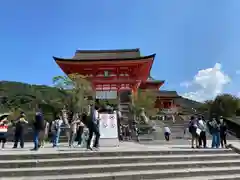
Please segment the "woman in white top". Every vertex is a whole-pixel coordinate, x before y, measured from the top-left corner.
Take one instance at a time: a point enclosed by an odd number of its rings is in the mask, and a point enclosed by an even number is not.
[[[198,120],[198,127],[201,131],[199,137],[198,141],[199,139],[199,147],[201,147],[203,145],[204,148],[206,148],[206,135],[207,127],[205,122],[200,118]]]
[[[57,119],[52,122],[51,130],[53,134],[53,147],[54,147],[58,146],[59,142],[59,139],[61,131],[61,127],[63,123],[63,121],[61,117],[57,117]]]
[[[80,123],[80,120],[78,114],[76,114],[78,113],[74,114],[72,121],[70,125],[70,134],[69,143],[69,147],[72,147],[77,134],[78,123]]]

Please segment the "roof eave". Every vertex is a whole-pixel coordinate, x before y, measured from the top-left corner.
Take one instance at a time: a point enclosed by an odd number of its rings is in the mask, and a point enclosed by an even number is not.
[[[122,60],[127,61],[131,61],[146,60],[152,58],[153,61],[154,59],[156,55],[157,54],[152,54],[148,56],[143,56],[131,58],[122,58],[106,59],[79,59],[65,58],[61,58],[53,56],[53,58],[55,61],[62,62],[60,61],[65,62],[87,62],[102,61],[124,61]]]
[[[153,83],[154,84],[165,83],[165,80],[148,80],[145,82],[143,83]]]

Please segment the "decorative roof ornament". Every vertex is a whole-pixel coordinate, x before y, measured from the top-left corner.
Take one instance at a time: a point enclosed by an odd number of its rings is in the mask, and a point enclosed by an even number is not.
[[[150,74],[147,80],[152,81],[156,80],[154,79]]]

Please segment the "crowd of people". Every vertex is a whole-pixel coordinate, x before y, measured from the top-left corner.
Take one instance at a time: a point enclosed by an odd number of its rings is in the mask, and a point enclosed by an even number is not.
[[[99,140],[100,136],[99,127],[99,119],[95,117],[99,110],[104,111],[97,106],[92,103],[89,105],[89,109],[82,113],[75,113],[71,112],[67,113],[60,112],[53,120],[49,122],[44,119],[43,113],[40,108],[36,111],[35,118],[33,122],[29,123],[24,112],[21,112],[19,116],[16,120],[12,121],[9,120],[7,115],[2,117],[0,120],[0,141],[2,149],[4,149],[6,143],[9,135],[8,131],[12,126],[14,130],[14,143],[13,148],[18,148],[18,144],[20,143],[20,147],[24,149],[24,135],[26,135],[26,131],[31,127],[33,132],[33,142],[34,146],[32,150],[37,150],[42,147],[44,147],[45,141],[51,142],[53,147],[58,147],[59,143],[60,134],[64,132],[68,139],[69,147],[73,147],[75,141],[77,141],[77,145],[83,147],[87,148],[88,150],[92,150],[99,147]],[[95,135],[95,140],[92,147],[91,146],[93,135]]]
[[[72,112],[68,113],[60,112],[53,120],[49,122],[44,119],[44,116],[40,109],[36,110],[35,119],[31,124],[27,120],[25,113],[21,112],[18,118],[14,121],[9,121],[8,116],[2,116],[0,119],[0,142],[3,150],[8,138],[8,129],[13,126],[14,128],[14,143],[13,148],[18,148],[19,143],[21,148],[24,148],[24,138],[26,127],[32,127],[33,131],[33,142],[34,146],[32,150],[38,150],[39,148],[43,148],[46,141],[52,143],[52,147],[58,147],[60,136],[63,132],[67,136],[69,147],[74,147],[76,141],[76,145],[89,150],[97,149],[99,146],[100,131],[99,133],[99,119],[97,114],[102,112],[113,113],[114,109],[109,105],[105,108],[100,107],[97,102],[96,104],[91,103],[88,110],[83,113],[74,113]],[[191,148],[207,148],[207,139],[206,137],[209,132],[212,138],[212,148],[227,147],[227,142],[226,138],[227,134],[227,126],[223,119],[212,118],[211,120],[205,121],[203,117],[199,117],[191,116],[187,129],[191,135]],[[119,123],[122,117],[120,111],[117,111],[119,128],[119,140],[132,140],[132,132],[130,126]],[[168,126],[163,126],[165,140],[170,141],[171,131]],[[136,125],[133,126],[136,132],[136,137],[138,137],[139,131]],[[145,124],[149,124],[144,115],[142,120]],[[94,143],[92,140],[94,135],[95,136]]]
[[[211,120],[207,121],[205,121],[203,117],[199,117],[197,118],[193,116],[192,116],[188,125],[188,129],[192,137],[192,148],[202,148],[200,147],[206,148],[207,146],[207,139],[206,137],[208,132],[210,134],[212,138],[212,142],[211,147],[214,148],[219,148],[220,146],[223,148],[227,148],[227,138],[226,140],[227,134],[227,127],[225,122],[223,118],[221,117],[220,116],[219,120],[216,118],[212,118]]]

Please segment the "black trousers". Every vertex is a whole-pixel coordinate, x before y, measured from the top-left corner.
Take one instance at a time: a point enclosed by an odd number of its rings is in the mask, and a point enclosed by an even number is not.
[[[93,146],[94,147],[96,147],[96,149],[99,145],[99,140],[100,136],[99,129],[97,124],[91,123],[92,124],[88,125],[89,132],[89,136],[87,142],[87,148],[90,148],[91,142],[93,136],[93,132],[95,135],[95,140]]]
[[[0,143],[1,143],[5,144],[7,140],[7,137],[6,136],[2,136],[1,138],[0,136]]]
[[[166,142],[167,141],[169,141],[170,137],[170,133],[166,132],[164,134]]]
[[[223,147],[227,145],[226,134],[226,133],[221,134],[220,132],[220,138],[221,146]]]
[[[199,146],[201,147],[203,144],[203,147],[206,147],[206,132],[202,131],[201,132],[199,138]]]
[[[17,148],[18,144],[19,140],[20,142],[20,147],[23,148],[24,148],[24,137],[23,133],[15,133],[14,140],[14,146],[12,147]]]

